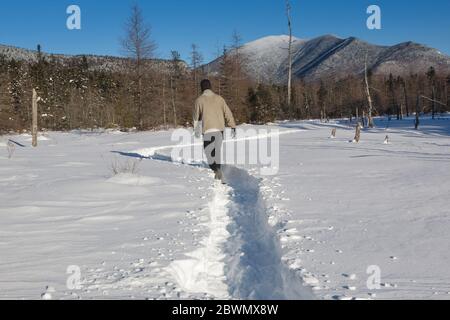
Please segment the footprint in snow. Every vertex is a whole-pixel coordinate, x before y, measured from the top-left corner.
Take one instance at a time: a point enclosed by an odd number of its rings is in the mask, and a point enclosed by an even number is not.
[[[356,291],[357,288],[353,286],[343,286],[344,289],[351,291]]]
[[[395,256],[391,256],[390,259],[394,261],[399,259]]]
[[[314,286],[319,284],[321,282],[318,279],[311,275],[304,275],[302,278],[303,282],[307,285]]]
[[[336,295],[332,297],[332,299],[337,300],[342,300],[340,301],[349,300],[355,300],[355,298],[354,297],[344,296],[343,296]]]
[[[297,234],[298,232],[299,231],[295,228],[290,228],[292,229],[285,229],[282,231],[288,234]]]
[[[326,287],[314,286],[311,288],[313,291],[318,291],[326,289]]]
[[[385,283],[381,283],[380,286],[386,288],[397,288],[397,285],[395,284]]]

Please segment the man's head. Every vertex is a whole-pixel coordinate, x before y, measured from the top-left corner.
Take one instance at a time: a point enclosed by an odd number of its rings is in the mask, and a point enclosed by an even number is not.
[[[211,90],[212,88],[210,80],[206,79],[205,79],[203,80],[202,80],[200,85],[201,87],[202,92],[206,91],[207,90]]]

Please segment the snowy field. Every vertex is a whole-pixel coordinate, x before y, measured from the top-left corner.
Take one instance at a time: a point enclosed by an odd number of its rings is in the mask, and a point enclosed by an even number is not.
[[[288,122],[270,126],[281,131],[279,172],[273,176],[260,176],[256,167],[226,167],[227,186],[214,183],[212,173],[200,166],[170,162],[170,148],[157,148],[170,145],[171,132],[124,133],[114,132],[91,132],[51,133],[40,136],[39,148],[30,148],[31,137],[26,135],[0,137],[0,299],[85,299],[450,299],[450,117],[438,120],[423,120],[420,131],[413,130],[413,119],[401,121],[378,119],[376,129],[363,131],[360,144],[350,143],[355,131],[345,120],[322,124],[316,121]],[[379,288],[367,288],[369,266],[380,271]],[[8,138],[15,142],[12,157],[7,156]],[[332,128],[337,128],[337,138],[330,138]],[[387,134],[390,139],[389,144],[383,143]]]

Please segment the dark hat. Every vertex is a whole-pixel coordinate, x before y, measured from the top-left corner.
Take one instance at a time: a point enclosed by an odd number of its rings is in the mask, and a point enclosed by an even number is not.
[[[206,79],[202,80],[200,84],[202,92],[205,92],[203,91],[210,89],[208,90],[212,89],[212,86],[210,80]]]

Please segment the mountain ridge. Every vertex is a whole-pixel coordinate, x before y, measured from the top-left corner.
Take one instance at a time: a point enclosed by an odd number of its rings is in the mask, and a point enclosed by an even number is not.
[[[390,73],[397,75],[407,75],[411,73],[424,73],[432,66],[443,72],[450,72],[450,56],[443,54],[436,49],[417,43],[409,41],[390,46],[372,44],[355,37],[342,38],[329,34],[308,40],[301,40],[294,37],[293,52],[293,79],[304,79],[308,81],[313,81],[327,79],[337,79],[351,75],[357,76],[363,74],[367,54],[368,66],[374,74],[386,75]],[[260,82],[283,83],[287,82],[288,64],[287,45],[285,50],[273,50],[281,43],[288,43],[288,36],[280,35],[261,38],[243,45],[240,50],[245,59],[244,71],[254,80]],[[218,72],[222,56],[204,66],[212,73]],[[258,61],[260,56],[264,56],[266,60]],[[263,49],[267,52],[256,52]],[[268,60],[271,64],[267,65]]]
[[[366,57],[368,66],[374,74],[387,75],[391,73],[397,75],[407,75],[413,73],[425,73],[432,65],[437,71],[450,73],[450,56],[442,53],[436,49],[410,41],[404,42],[391,46],[375,45],[355,37],[342,38],[331,34],[327,34],[309,40],[293,37],[292,51],[293,57],[293,78],[299,80],[314,81],[328,79],[337,79],[351,75],[358,76],[363,73]],[[247,43],[239,48],[245,61],[244,70],[250,78],[257,82],[281,84],[287,81],[288,52],[289,36],[285,35],[270,35]],[[117,71],[127,71],[129,58],[105,55],[83,54],[72,55],[64,54],[54,54],[42,52],[42,55],[48,59],[54,59],[64,64],[71,59],[86,57],[91,68],[96,70]],[[37,62],[38,51],[0,44],[0,54],[8,59],[32,62]],[[147,59],[150,69],[169,70],[171,61],[163,59]],[[219,73],[222,56],[202,66],[210,75]],[[182,60],[183,68],[188,69],[187,64]]]

